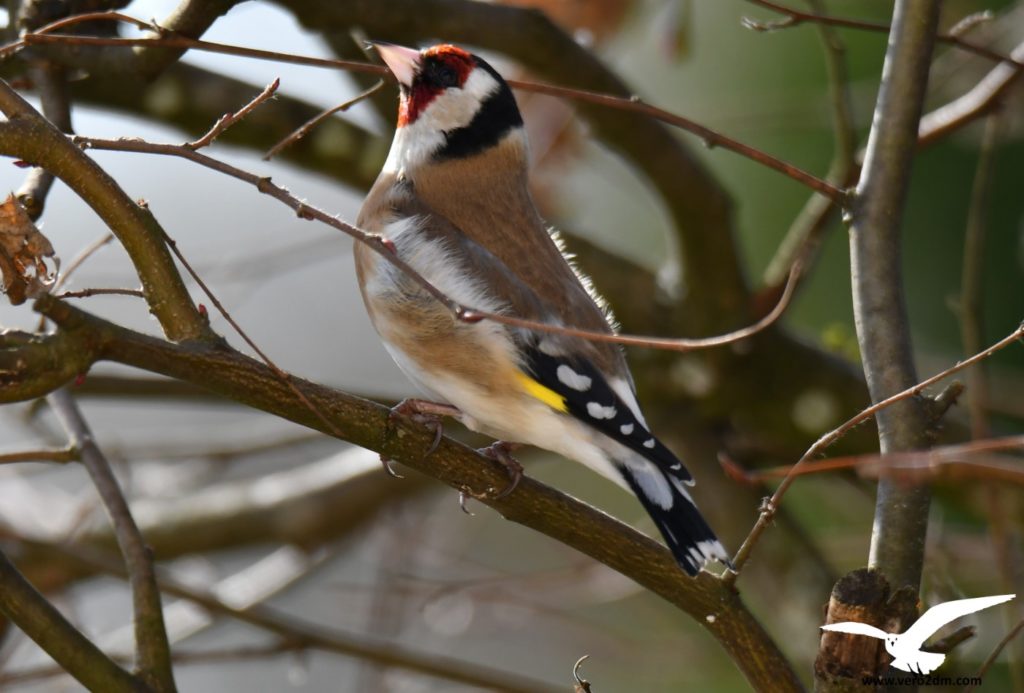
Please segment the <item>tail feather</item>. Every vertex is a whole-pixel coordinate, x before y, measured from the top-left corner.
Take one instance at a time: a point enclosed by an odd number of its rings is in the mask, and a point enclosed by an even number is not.
[[[617,467],[629,486],[653,520],[680,566],[691,576],[695,576],[707,561],[716,559],[732,568],[729,555],[701,514],[682,482],[668,475],[650,461],[637,457],[617,463]]]

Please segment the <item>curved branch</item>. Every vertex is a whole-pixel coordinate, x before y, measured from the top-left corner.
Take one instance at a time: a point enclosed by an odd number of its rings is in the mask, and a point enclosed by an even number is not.
[[[91,690],[135,693],[148,690],[144,685],[110,659],[80,632],[21,575],[4,553],[0,551],[0,611],[41,647],[66,671]]]
[[[168,337],[176,341],[210,336],[208,323],[195,307],[163,241],[163,232],[155,218],[145,207],[132,200],[105,171],[68,139],[66,135],[45,119],[4,81],[0,79],[0,108],[8,118],[0,126],[0,153],[22,159],[44,168],[60,178],[93,209],[116,235],[128,253],[138,273],[151,310],[160,322]]]

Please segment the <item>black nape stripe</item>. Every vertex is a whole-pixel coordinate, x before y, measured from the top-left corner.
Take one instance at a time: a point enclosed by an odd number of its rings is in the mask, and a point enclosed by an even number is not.
[[[462,158],[476,154],[496,144],[512,129],[522,126],[523,122],[512,91],[502,77],[490,65],[476,57],[477,66],[483,68],[498,81],[499,87],[482,104],[480,109],[468,126],[445,132],[446,142],[435,155],[439,159]]]

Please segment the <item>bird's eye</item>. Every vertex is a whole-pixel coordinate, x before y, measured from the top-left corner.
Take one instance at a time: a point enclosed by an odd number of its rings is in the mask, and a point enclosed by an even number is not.
[[[441,88],[459,87],[459,80],[457,71],[451,67],[443,63],[431,63],[428,68],[428,72],[427,76],[430,83]]]

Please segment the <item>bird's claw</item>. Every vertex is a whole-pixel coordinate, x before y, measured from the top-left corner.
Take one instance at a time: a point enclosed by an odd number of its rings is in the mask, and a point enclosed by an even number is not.
[[[470,516],[474,516],[474,513],[467,508],[466,503],[467,497],[470,496],[476,497],[468,487],[462,487],[459,492],[459,505],[461,510],[466,514]]]
[[[522,465],[511,455],[511,451],[521,447],[517,444],[502,441],[498,441],[488,447],[478,450],[478,452],[504,465],[510,477],[510,482],[501,490],[496,492],[490,488],[484,497],[491,500],[499,500],[505,498],[515,490],[522,478],[524,470]]]
[[[443,416],[457,417],[461,415],[461,411],[457,408],[450,405],[413,398],[407,398],[398,403],[389,412],[389,423],[393,422],[396,417],[403,416],[434,430],[434,438],[423,456],[424,458],[432,454],[439,447],[444,431],[442,420]]]
[[[385,472],[391,477],[397,479],[404,479],[405,477],[394,470],[392,466],[393,460],[390,459],[383,455],[379,455],[379,459]]]
[[[474,515],[466,506],[467,498],[473,498],[480,501],[495,501],[505,498],[515,490],[523,476],[523,467],[509,452],[518,448],[520,444],[498,441],[490,446],[478,450],[477,452],[504,465],[510,477],[510,482],[502,489],[496,491],[492,486],[483,492],[477,492],[465,485],[459,487],[459,505],[462,511],[468,515]]]

